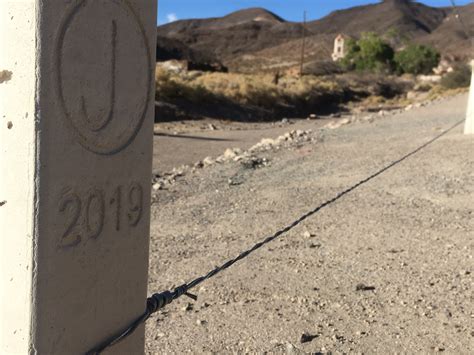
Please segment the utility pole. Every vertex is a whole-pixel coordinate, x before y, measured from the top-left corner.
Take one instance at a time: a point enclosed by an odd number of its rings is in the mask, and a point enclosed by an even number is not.
[[[307,14],[306,10],[304,11],[303,20],[302,39],[302,47],[301,58],[300,73],[300,77],[302,77],[303,76],[304,66],[305,53],[306,37],[306,24],[307,18],[306,20]]]

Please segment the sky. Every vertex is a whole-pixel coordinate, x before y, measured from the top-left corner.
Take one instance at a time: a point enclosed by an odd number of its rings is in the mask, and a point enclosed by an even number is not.
[[[158,23],[163,24],[182,19],[199,18],[218,17],[223,16],[234,11],[251,7],[263,7],[290,21],[302,21],[304,10],[307,10],[309,21],[320,18],[335,10],[366,4],[380,2],[377,0],[158,0],[159,5],[158,18]],[[418,0],[421,2],[431,6],[450,6],[450,0]],[[459,5],[466,5],[474,0],[454,0]]]

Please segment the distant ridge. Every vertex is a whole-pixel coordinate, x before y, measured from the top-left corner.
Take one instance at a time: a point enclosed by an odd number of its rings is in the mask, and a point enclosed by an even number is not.
[[[180,41],[184,45],[209,57],[221,61],[232,70],[242,71],[265,70],[278,70],[296,66],[299,60],[303,27],[301,23],[290,22],[275,14],[262,8],[251,8],[232,13],[223,17],[217,18],[178,21],[158,27],[157,31],[160,36]],[[450,7],[442,8],[431,7],[411,0],[385,0],[379,3],[335,11],[323,18],[307,23],[307,61],[330,61],[334,37],[341,33],[359,36],[364,32],[372,31],[393,41],[395,46],[407,40],[422,43],[427,43],[433,45],[444,54],[465,59],[470,53],[470,41],[464,34]],[[474,32],[474,3],[460,7],[460,11],[471,31]],[[398,40],[388,37],[389,32],[392,36],[399,36]]]

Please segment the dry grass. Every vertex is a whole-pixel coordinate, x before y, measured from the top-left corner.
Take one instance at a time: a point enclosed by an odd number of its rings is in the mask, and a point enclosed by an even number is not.
[[[288,77],[282,77],[276,85],[274,75],[265,74],[205,73],[201,72],[177,73],[171,73],[163,69],[156,70],[157,99],[166,101],[171,100],[184,99],[194,102],[213,101],[221,99],[227,99],[243,105],[253,105],[261,107],[271,107],[277,103],[283,105],[300,101],[309,101],[313,98],[325,93],[341,92],[342,88],[336,83],[332,81],[326,81],[316,77],[308,76],[302,78]]]
[[[454,96],[463,93],[467,92],[469,90],[466,87],[462,88],[449,89],[439,84],[440,85],[436,85],[430,90],[428,98],[429,100],[433,100],[445,97]]]

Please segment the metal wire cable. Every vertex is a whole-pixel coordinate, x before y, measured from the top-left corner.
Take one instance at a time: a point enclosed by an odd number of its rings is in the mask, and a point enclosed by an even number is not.
[[[334,197],[308,212],[287,226],[242,253],[235,258],[228,261],[212,270],[208,273],[195,279],[189,283],[185,283],[171,290],[165,291],[161,293],[157,293],[148,298],[146,310],[138,319],[122,331],[86,353],[86,355],[98,355],[106,349],[118,343],[130,335],[153,314],[175,300],[185,295],[195,300],[198,298],[187,291],[189,291],[203,282],[215,276],[251,254],[265,245],[273,241],[282,235],[288,232],[313,215],[334,202],[395,166],[417,153],[439,139],[464,122],[463,119],[419,147],[352,186],[341,192]]]

